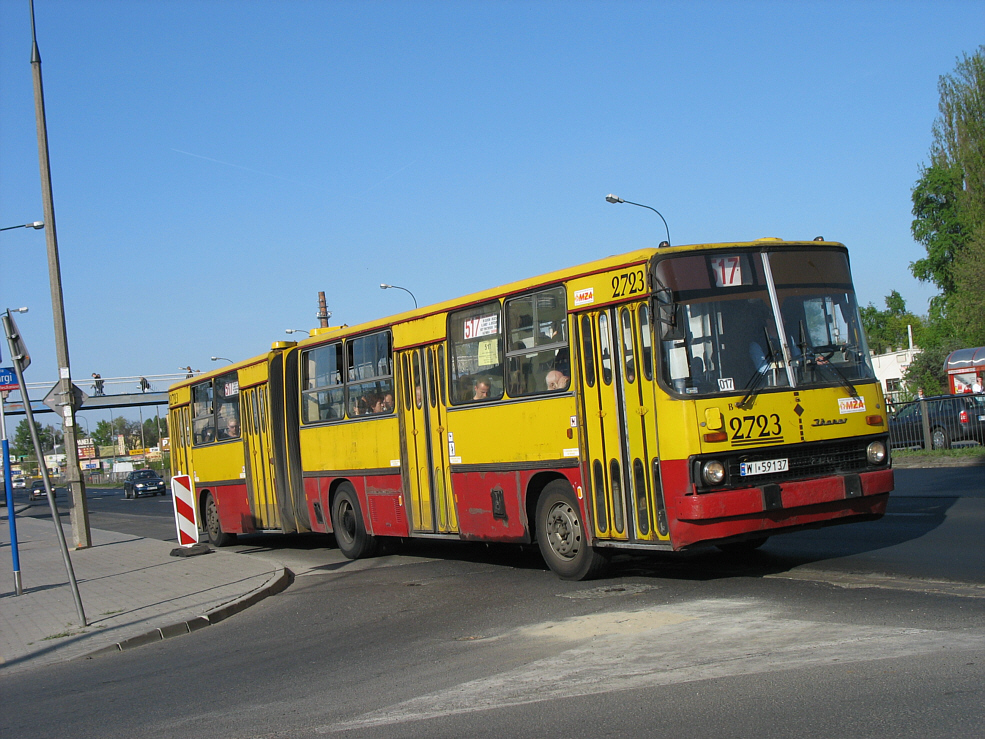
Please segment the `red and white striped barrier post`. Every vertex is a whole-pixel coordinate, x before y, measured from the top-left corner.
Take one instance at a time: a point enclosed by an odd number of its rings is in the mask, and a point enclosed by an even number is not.
[[[172,495],[179,546],[184,547],[191,547],[198,543],[199,538],[198,531],[198,524],[190,475],[176,475],[171,478]]]

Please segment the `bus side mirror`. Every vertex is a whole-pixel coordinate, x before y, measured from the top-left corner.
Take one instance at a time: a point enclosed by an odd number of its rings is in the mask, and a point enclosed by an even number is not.
[[[671,303],[657,303],[657,315],[660,328],[660,335],[663,340],[683,340],[685,337],[684,326],[684,312],[682,306]]]

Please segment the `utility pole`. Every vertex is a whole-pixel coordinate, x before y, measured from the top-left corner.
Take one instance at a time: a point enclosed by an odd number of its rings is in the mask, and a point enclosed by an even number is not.
[[[71,513],[72,529],[76,548],[87,548],[92,545],[85,488],[80,469],[76,441],[75,413],[61,278],[52,190],[40,56],[36,36],[33,0],[31,0],[32,53],[31,60],[33,78],[40,172],[42,189],[44,218],[54,325],[55,344],[59,375],[58,384],[66,458],[66,483],[73,502]]]

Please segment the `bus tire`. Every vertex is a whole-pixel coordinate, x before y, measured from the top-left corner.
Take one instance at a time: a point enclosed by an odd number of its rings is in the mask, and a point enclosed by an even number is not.
[[[765,544],[769,537],[763,536],[744,540],[716,545],[719,550],[726,553],[739,554],[751,552],[759,548]]]
[[[204,506],[205,514],[205,528],[210,543],[217,548],[232,545],[236,540],[236,534],[227,533],[222,530],[221,524],[219,519],[218,508],[212,493],[207,493]]]
[[[545,487],[537,503],[536,518],[536,538],[543,558],[552,571],[564,580],[579,580],[592,579],[602,575],[608,559],[592,547],[589,534],[585,529],[582,516],[569,483],[564,480],[554,480]]]
[[[332,502],[331,518],[337,544],[343,555],[349,559],[359,559],[373,556],[377,548],[377,538],[366,531],[356,492],[350,483],[343,483],[338,489]]]

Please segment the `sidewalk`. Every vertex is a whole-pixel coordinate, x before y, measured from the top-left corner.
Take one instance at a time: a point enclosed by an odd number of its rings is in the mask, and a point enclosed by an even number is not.
[[[17,539],[24,594],[15,596],[7,508],[0,508],[0,670],[7,673],[40,665],[69,660],[97,653],[109,653],[184,634],[217,622],[288,586],[292,575],[284,567],[223,551],[192,557],[170,557],[175,544],[92,528],[92,548],[71,550],[72,534],[67,521],[62,522],[89,627],[81,627],[52,521],[17,516]]]

